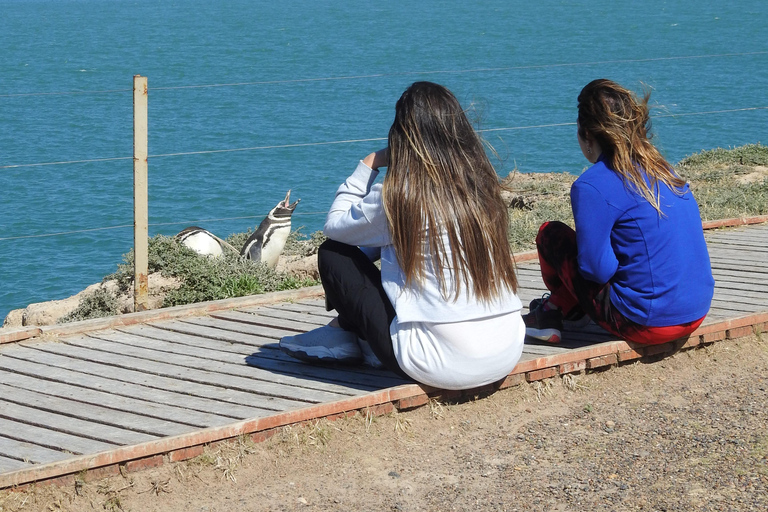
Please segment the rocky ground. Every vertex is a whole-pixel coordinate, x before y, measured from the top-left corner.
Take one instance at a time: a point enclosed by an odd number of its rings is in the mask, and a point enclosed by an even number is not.
[[[660,360],[638,362],[604,371],[524,385],[460,404],[436,400],[428,406],[382,417],[358,416],[342,420],[288,428],[264,443],[237,442],[213,449],[195,460],[63,488],[40,486],[28,491],[0,492],[0,511],[103,510],[185,512],[314,510],[437,511],[455,510],[524,511],[642,510],[647,511],[765,511],[768,507],[768,339],[760,335],[680,353]]]

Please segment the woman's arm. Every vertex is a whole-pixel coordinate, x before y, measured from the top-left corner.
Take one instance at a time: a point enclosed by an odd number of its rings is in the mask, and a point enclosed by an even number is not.
[[[383,208],[381,196],[381,184],[373,185],[378,173],[377,168],[388,164],[388,150],[385,149],[369,155],[359,163],[352,175],[339,187],[327,217],[324,229],[325,235],[332,239],[351,245],[374,247],[381,247],[391,244],[386,217]]]
[[[375,152],[368,155],[363,161],[367,166],[376,171],[381,167],[387,167],[389,164],[389,148],[387,147]]]
[[[618,261],[611,245],[611,233],[615,219],[614,214],[598,190],[588,183],[576,181],[571,188],[571,200],[576,230],[578,253],[578,260],[579,270],[584,278],[597,283],[602,284],[609,282],[618,268]]]

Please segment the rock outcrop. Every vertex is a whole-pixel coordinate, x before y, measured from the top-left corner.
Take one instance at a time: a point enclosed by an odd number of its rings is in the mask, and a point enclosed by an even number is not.
[[[119,293],[117,282],[112,280],[91,285],[77,294],[65,299],[31,304],[23,309],[12,310],[6,317],[2,327],[19,327],[35,325],[39,326],[56,324],[62,318],[73,312],[78,306],[82,298],[93,293],[102,288],[117,296],[120,313],[129,313],[134,311],[134,301],[132,289],[125,293]],[[161,306],[166,293],[173,289],[179,288],[181,284],[180,280],[163,276],[159,273],[149,274],[148,280],[149,290],[149,309],[155,309]]]

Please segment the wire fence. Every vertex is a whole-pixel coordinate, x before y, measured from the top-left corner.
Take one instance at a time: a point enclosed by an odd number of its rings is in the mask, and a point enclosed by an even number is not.
[[[455,74],[577,67],[600,65],[700,59],[709,59],[744,56],[768,55],[768,51],[710,54],[637,59],[629,59],[503,67],[475,68],[470,69],[417,71],[390,73],[261,81],[157,87],[150,88],[150,91],[172,91],[176,90],[285,84],[330,81],[354,80],[401,76],[445,74]],[[301,148],[370,142],[387,141],[385,137],[352,139],[217,149],[169,153],[149,155],[149,159],[159,158],[293,148]],[[132,160],[134,156],[115,156],[117,157],[89,158],[73,160],[0,165],[0,170]],[[133,224],[116,225],[47,233],[4,237],[0,237],[0,241],[5,241],[62,236],[103,231],[119,230],[133,228]],[[42,92],[0,94],[0,98],[24,98],[46,96],[113,94],[132,93],[132,89],[108,89],[106,90]],[[748,107],[654,115],[652,118],[670,118],[713,115],[752,111],[768,110],[768,104]],[[576,126],[575,122],[554,123],[481,129],[480,133],[493,133],[510,131],[544,129],[568,126]],[[211,222],[261,218],[257,216],[239,216],[222,218],[148,224],[153,227],[176,225],[188,225]],[[313,212],[296,212],[294,216],[312,216],[327,215],[327,210]]]

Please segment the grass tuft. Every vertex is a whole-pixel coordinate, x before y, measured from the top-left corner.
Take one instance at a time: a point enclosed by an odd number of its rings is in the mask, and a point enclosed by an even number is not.
[[[731,149],[717,149],[705,151],[687,157],[680,162],[676,168],[681,176],[690,182],[692,190],[698,202],[703,219],[708,220],[768,214],[768,147],[756,143]]]
[[[81,298],[79,304],[72,312],[65,316],[60,318],[57,323],[64,323],[116,315],[120,313],[119,303],[116,296],[104,287],[98,287],[92,292],[87,294]]]

